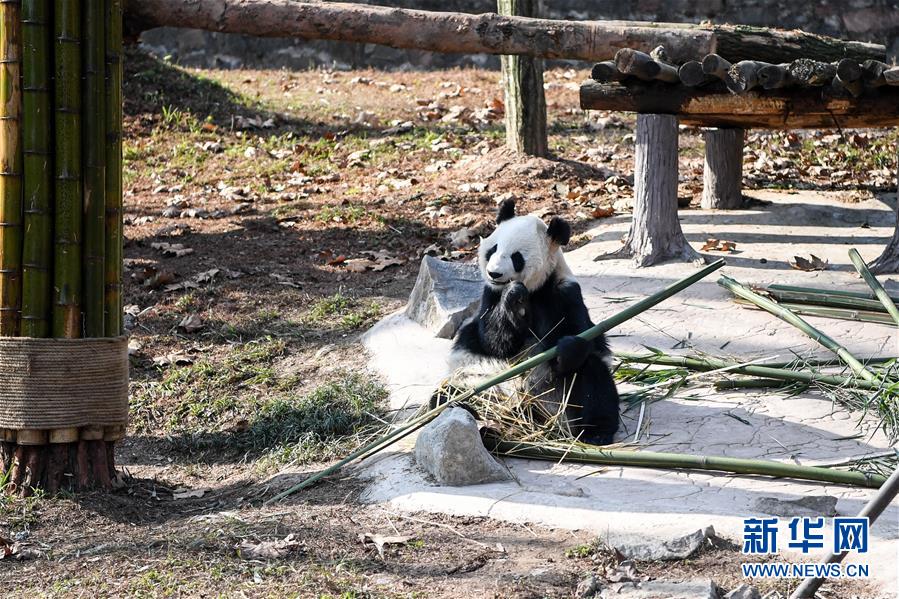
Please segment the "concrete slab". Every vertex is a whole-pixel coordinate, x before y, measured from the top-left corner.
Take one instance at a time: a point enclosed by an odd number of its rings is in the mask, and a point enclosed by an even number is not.
[[[410,460],[410,439],[364,464],[359,474],[372,480],[363,497],[368,501],[389,503],[392,509],[489,516],[505,520],[592,531],[616,541],[680,536],[712,524],[719,535],[740,541],[744,517],[764,515],[756,506],[763,497],[791,500],[812,496],[833,496],[840,515],[855,515],[875,491],[831,485],[707,473],[560,464],[522,460],[505,460],[516,481],[457,488],[430,485]],[[865,291],[867,287],[856,275],[845,252],[856,246],[866,260],[877,256],[892,233],[895,200],[882,198],[846,204],[820,193],[752,192],[753,196],[772,202],[747,211],[682,211],[681,220],[686,236],[697,248],[708,236],[737,242],[737,249],[722,272],[740,281],[757,284],[777,283]],[[644,421],[650,423],[639,444],[649,450],[785,460],[808,464],[881,451],[890,446],[872,418],[847,411],[812,393],[789,397],[771,392],[745,391],[717,392],[709,388],[693,389],[647,406]],[[750,359],[777,355],[786,360],[794,354],[825,356],[826,352],[795,329],[768,314],[737,306],[712,277],[612,331],[610,342],[615,350],[637,350],[646,345],[667,350],[676,347]],[[695,266],[677,263],[635,270],[627,260],[593,261],[594,256],[617,248],[630,218],[617,217],[599,222],[593,242],[566,255],[580,281],[594,322],[692,272]],[[390,384],[394,407],[425,401],[436,383],[447,373],[444,361],[450,342],[432,336],[397,313],[379,324],[363,338],[374,368]],[[870,565],[872,578],[892,597],[896,591],[899,558],[899,506],[893,504],[872,529],[871,553],[850,559]],[[899,355],[897,330],[888,326],[808,317],[809,321],[846,345],[855,355]],[[809,273],[789,268],[793,256],[813,254],[830,261],[829,270]],[[625,414],[621,440],[632,440],[636,425],[636,410]],[[899,287],[896,277],[883,277],[889,289]]]

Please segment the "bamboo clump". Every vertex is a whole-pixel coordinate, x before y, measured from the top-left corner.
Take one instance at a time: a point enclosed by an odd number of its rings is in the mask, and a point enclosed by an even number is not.
[[[122,0],[0,0],[0,336],[76,338],[122,335],[122,160],[121,156]],[[48,430],[2,430],[0,437],[0,474],[16,487],[80,488],[109,486],[114,471],[111,443],[124,435],[124,428],[73,427]]]

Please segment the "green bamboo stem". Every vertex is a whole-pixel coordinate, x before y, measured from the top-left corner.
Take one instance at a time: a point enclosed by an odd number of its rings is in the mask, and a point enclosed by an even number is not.
[[[50,333],[51,271],[52,265],[52,186],[51,163],[52,139],[50,127],[51,109],[51,45],[50,0],[23,0],[22,13],[23,48],[23,75],[24,221],[25,227],[23,247],[21,335],[32,337],[48,337]]]
[[[82,336],[81,310],[82,266],[82,185],[81,142],[81,4],[78,0],[56,0],[54,18],[55,40],[54,44],[55,178],[55,239],[52,335],[59,338],[74,338]]]
[[[23,231],[22,212],[23,205],[22,192],[22,165],[21,124],[22,102],[20,75],[21,65],[20,0],[0,0],[0,336],[14,336],[20,334],[22,238]]]
[[[523,361],[485,381],[472,389],[429,411],[393,431],[358,449],[336,463],[312,475],[300,483],[278,494],[266,501],[265,505],[273,503],[309,486],[340,469],[360,457],[373,455],[425,425],[447,408],[465,401],[478,394],[492,387],[517,376],[535,367],[556,357],[558,349],[554,347],[548,350]],[[591,340],[654,306],[710,274],[726,264],[722,258],[691,275],[674,283],[654,294],[639,301],[578,335],[582,339]]]
[[[105,129],[105,178],[105,217],[106,237],[105,242],[104,307],[105,319],[104,328],[106,336],[117,336],[123,333],[122,270],[123,266],[123,202],[122,117],[122,10],[122,0],[106,0],[106,28]]]
[[[889,314],[895,323],[899,326],[899,310],[892,299],[873,274],[869,270],[864,261],[856,249],[853,248],[849,250],[849,256],[856,269],[862,277],[871,288],[874,294]]]
[[[710,357],[679,356],[656,354],[637,354],[625,352],[615,352],[615,357],[625,362],[681,367],[693,370],[708,371],[733,366],[729,372],[763,378],[793,381],[811,384],[815,383],[872,390],[881,389],[880,383],[852,377],[822,374],[813,372],[789,370],[771,365],[751,365],[741,366],[736,362]]]
[[[774,362],[765,363],[765,366],[773,368],[808,367],[816,368],[821,367],[845,366],[836,358],[802,358],[798,357],[790,361]],[[867,357],[859,359],[866,365],[874,365],[881,364],[899,359],[894,356],[879,356],[875,357]]]
[[[777,462],[769,460],[735,458],[720,456],[702,456],[643,451],[612,450],[580,446],[566,447],[547,447],[535,443],[502,441],[488,435],[484,442],[488,449],[498,454],[510,457],[595,464],[664,469],[706,470],[739,474],[758,475],[816,481],[879,489],[886,479],[880,475]]]
[[[755,388],[777,388],[784,387],[796,384],[795,382],[782,380],[759,378],[751,379],[723,380],[714,382],[715,389],[720,390]]]
[[[82,309],[84,321],[84,334],[88,337],[104,337],[105,271],[105,228],[106,175],[105,128],[106,124],[105,107],[106,86],[105,79],[105,33],[106,9],[105,0],[82,0],[83,14],[83,72],[82,103],[83,207],[84,212],[83,233],[83,294]]]
[[[786,291],[791,291],[809,294],[813,294],[854,298],[872,300],[876,298],[870,293],[840,290],[811,288],[806,287],[777,284],[767,286],[767,290]],[[893,301],[899,301],[899,297],[893,297]]]
[[[786,308],[769,299],[759,295],[733,279],[723,275],[719,280],[718,284],[740,297],[751,302],[767,311],[773,315],[796,327],[805,334],[831,351],[850,367],[856,375],[867,381],[874,383],[878,382],[877,377],[872,373],[845,348],[833,339],[817,329]]]
[[[826,292],[815,293],[800,291],[774,289],[770,287],[763,290],[769,295],[782,304],[786,302],[824,306],[834,308],[863,310],[879,312],[883,312],[884,308],[880,302],[874,299],[853,297],[842,294],[837,294]]]
[[[784,302],[778,301],[778,305],[790,310],[796,314],[801,315],[817,316],[821,317],[872,323],[893,325],[894,321],[888,314],[879,311],[875,312],[855,309],[839,308],[809,304]],[[751,302],[737,298],[736,302],[742,304],[757,308],[757,306]]]

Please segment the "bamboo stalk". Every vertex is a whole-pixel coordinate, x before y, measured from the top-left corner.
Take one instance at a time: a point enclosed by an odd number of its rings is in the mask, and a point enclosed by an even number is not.
[[[105,64],[106,58],[104,24],[107,18],[105,0],[83,0],[83,72],[82,105],[83,134],[82,139],[83,169],[83,208],[84,212],[83,235],[83,300],[84,334],[88,337],[104,337],[105,271],[105,236],[106,167]]]
[[[739,297],[750,301],[773,315],[796,327],[805,334],[834,353],[853,370],[856,375],[869,382],[878,383],[877,377],[872,373],[845,348],[829,336],[814,327],[789,310],[769,299],[759,295],[738,282],[726,276],[722,276],[717,283]]]
[[[19,334],[21,302],[21,275],[23,219],[21,122],[22,102],[20,77],[21,67],[20,0],[0,0],[0,336],[14,336]]]
[[[854,309],[842,308],[836,308],[812,304],[808,304],[784,302],[778,302],[778,305],[790,310],[796,314],[848,320],[860,322],[868,322],[882,324],[893,325],[894,321],[890,316],[882,312],[878,312]],[[759,308],[754,303],[737,298],[736,303],[745,305],[755,308]]]
[[[826,290],[822,289],[776,284],[767,286],[767,290],[778,290],[804,292],[812,294],[822,294],[832,296],[853,297],[863,299],[874,299],[874,296],[870,293],[830,289]],[[892,296],[893,301],[899,301],[899,297]]]
[[[899,326],[899,310],[892,299],[876,278],[870,271],[862,258],[856,249],[853,248],[849,250],[849,256],[855,268],[866,282],[871,288],[874,294],[898,326]]]
[[[812,292],[777,289],[772,286],[763,290],[779,302],[789,302],[831,307],[836,308],[862,310],[881,312],[885,311],[881,303],[877,300],[866,297],[849,296],[844,293],[836,293],[820,291]]]
[[[81,18],[79,0],[58,0],[55,4],[54,19],[55,35],[54,54],[55,62],[54,97],[55,125],[55,241],[52,333],[54,337],[73,338],[82,336],[81,312],[82,194],[81,149]]]
[[[613,450],[585,447],[578,445],[570,447],[554,447],[531,443],[499,440],[488,434],[484,441],[488,449],[498,454],[510,457],[544,460],[650,468],[704,470],[742,474],[759,475],[825,482],[878,489],[886,479],[879,475],[778,462],[767,460],[736,458],[720,456],[703,456],[643,451]]]
[[[751,379],[723,380],[714,382],[714,388],[717,390],[741,389],[750,388],[778,388],[792,385],[796,383],[790,381],[771,379],[757,378]]]
[[[625,352],[615,352],[614,356],[625,362],[681,367],[696,370],[708,371],[733,366],[729,372],[757,377],[800,382],[812,384],[816,383],[873,390],[881,389],[880,383],[852,377],[823,374],[813,372],[789,370],[771,365],[756,365],[740,366],[739,363],[712,357],[676,356],[657,354],[636,354]]]
[[[51,269],[52,265],[52,198],[51,163],[52,139],[50,127],[51,109],[51,43],[50,0],[23,0],[22,20],[23,34],[23,72],[24,220],[25,227],[23,248],[21,332],[23,336],[46,337],[50,335]]]
[[[514,366],[494,376],[470,390],[455,397],[407,423],[393,431],[358,449],[336,463],[312,475],[300,483],[278,494],[266,501],[263,505],[269,505],[311,485],[325,477],[337,471],[355,459],[372,455],[410,434],[435,418],[444,410],[492,387],[517,376],[535,367],[556,357],[558,349],[554,347]],[[691,275],[676,282],[650,296],[639,301],[578,335],[582,339],[591,340],[654,306],[724,266],[724,259],[719,259]]]
[[[106,135],[105,143],[106,179],[105,220],[106,234],[105,245],[104,307],[105,319],[104,328],[107,336],[117,336],[123,334],[123,303],[122,299],[123,285],[123,191],[122,172],[123,168],[122,151],[122,51],[122,18],[123,11],[122,0],[106,0],[106,95],[105,99],[106,119],[105,125]]]

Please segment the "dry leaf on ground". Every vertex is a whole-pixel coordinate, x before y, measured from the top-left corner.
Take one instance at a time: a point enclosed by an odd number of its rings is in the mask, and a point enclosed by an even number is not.
[[[810,255],[810,258],[806,258],[799,256],[794,256],[794,262],[789,263],[792,268],[804,271],[824,271],[828,266],[829,262],[814,255]]]
[[[383,558],[384,556],[384,547],[391,544],[402,545],[407,543],[413,538],[410,536],[385,536],[373,533],[365,533],[359,535],[359,539],[363,544],[368,543],[374,544],[379,554]]]
[[[705,243],[700,249],[700,251],[713,251],[732,252],[736,251],[736,243],[731,241],[724,240],[720,240],[713,238],[708,238]]]
[[[291,534],[282,539],[270,541],[263,541],[256,543],[249,541],[245,541],[238,546],[238,552],[239,556],[245,559],[276,559],[285,557],[293,552],[302,551],[303,547],[302,543],[298,540],[294,534]]]

